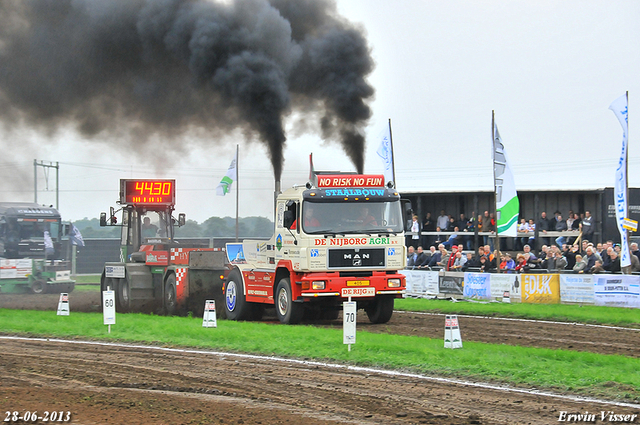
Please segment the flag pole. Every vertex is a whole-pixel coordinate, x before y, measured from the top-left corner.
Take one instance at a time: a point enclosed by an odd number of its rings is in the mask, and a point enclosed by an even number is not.
[[[235,242],[238,242],[239,232],[238,206],[239,204],[239,144],[237,144],[236,149],[236,210],[235,233]]]
[[[626,205],[625,217],[629,217],[628,210],[628,204],[629,196],[628,183],[629,179],[628,172],[628,162],[629,142],[628,115],[628,91],[626,91],[627,118],[627,131],[626,129],[627,144],[625,152],[625,199],[627,200]],[[626,266],[622,268],[623,274],[631,274],[631,266]],[[630,245],[631,244],[627,243],[627,247],[629,259],[632,254],[631,253]],[[625,230],[627,242],[629,239],[629,231],[626,228]]]
[[[391,120],[389,117],[388,121],[389,129],[390,142],[390,146],[392,158],[392,169],[393,183],[395,189],[397,187],[395,173],[395,161],[393,147],[393,142],[391,124]]]
[[[497,198],[496,173],[495,160],[495,114],[493,109],[492,111],[492,141],[491,145],[492,151],[492,167],[493,171],[494,193],[494,208],[495,230],[496,235],[494,251],[498,250],[498,254],[500,254],[500,241],[498,229],[498,221]],[[496,263],[498,274],[500,271],[500,264],[499,259],[494,256]]]

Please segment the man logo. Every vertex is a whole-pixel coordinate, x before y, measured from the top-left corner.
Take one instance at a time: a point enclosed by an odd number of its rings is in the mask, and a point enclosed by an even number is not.
[[[353,266],[361,266],[362,264],[362,260],[360,259],[354,259],[353,262]]]

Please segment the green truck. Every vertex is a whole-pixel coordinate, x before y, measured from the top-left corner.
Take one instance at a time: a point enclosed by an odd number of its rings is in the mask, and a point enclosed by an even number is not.
[[[0,293],[40,293],[70,292],[74,289],[75,283],[70,276],[70,262],[63,260],[62,237],[67,227],[62,224],[60,214],[56,209],[32,203],[16,202],[0,202]]]

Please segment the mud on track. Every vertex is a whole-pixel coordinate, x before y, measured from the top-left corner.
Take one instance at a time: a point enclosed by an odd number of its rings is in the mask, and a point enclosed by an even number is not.
[[[240,358],[230,355],[216,355],[193,352],[166,351],[142,347],[119,347],[45,341],[1,340],[3,348],[0,358],[0,397],[1,411],[71,411],[73,423],[94,424],[154,423],[171,424],[187,423],[290,424],[372,423],[387,424],[425,423],[442,424],[547,424],[556,422],[561,411],[575,412],[615,410],[619,414],[640,413],[640,409],[561,399],[534,394],[514,393],[427,380],[409,376],[389,376],[370,371],[337,369],[321,365],[282,362],[261,358]]]
[[[0,414],[9,411],[71,411],[73,423],[94,424],[147,423],[153,424],[208,423],[258,424],[393,423],[476,424],[556,424],[561,411],[574,413],[614,411],[618,414],[639,414],[640,409],[547,397],[543,395],[503,391],[403,376],[391,376],[373,372],[331,368],[325,366],[282,362],[266,359],[170,351],[141,347],[125,347],[0,339]],[[463,341],[478,341],[577,350],[637,357],[640,344],[640,331],[561,324],[460,317]],[[370,325],[363,314],[358,317],[358,330],[443,338],[444,316],[396,312],[387,325]],[[0,294],[0,308],[29,308],[55,311],[59,295],[18,295]],[[99,311],[99,292],[74,291],[70,296],[71,311]],[[317,323],[321,326],[342,327],[339,321]]]

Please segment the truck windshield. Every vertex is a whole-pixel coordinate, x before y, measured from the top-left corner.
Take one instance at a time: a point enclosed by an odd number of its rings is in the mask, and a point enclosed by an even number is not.
[[[304,201],[302,209],[303,227],[304,232],[309,234],[354,233],[364,234],[383,233],[399,233],[403,231],[402,211],[399,199],[388,202],[346,202],[342,203],[330,202],[318,202]]]
[[[9,227],[10,231],[16,232],[14,236],[19,235],[19,239],[24,240],[44,240],[44,231],[48,231],[53,240],[57,240],[59,237],[59,228],[60,230],[59,222],[49,219],[41,222],[33,220],[22,220],[18,219],[16,223],[11,223]]]

